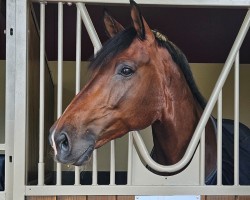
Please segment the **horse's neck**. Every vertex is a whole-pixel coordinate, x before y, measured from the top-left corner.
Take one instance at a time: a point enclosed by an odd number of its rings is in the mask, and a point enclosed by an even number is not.
[[[194,131],[199,120],[199,113],[197,108],[193,104],[185,105],[185,103],[181,104],[177,102],[172,102],[171,106],[174,106],[170,109],[173,113],[169,113],[169,111],[165,110],[161,120],[155,122],[152,126],[153,135],[154,143],[154,154],[156,160],[161,164],[169,165],[178,162],[182,158],[191,139]]]
[[[161,119],[155,122],[152,126],[154,145],[154,150],[153,157],[155,161],[161,164],[165,165],[169,165],[174,164],[180,160],[183,156],[191,139],[195,129],[199,121],[201,115],[203,111],[197,101],[194,97],[187,84],[182,74],[177,74],[178,80],[174,78],[170,77],[166,78],[171,80],[171,84],[165,83],[170,87],[164,90],[166,103],[165,107],[162,111]],[[207,176],[214,167],[215,167],[216,163],[216,145],[216,140],[213,128],[213,125],[210,120],[209,121],[206,127],[206,172]],[[165,80],[168,82],[170,80]]]

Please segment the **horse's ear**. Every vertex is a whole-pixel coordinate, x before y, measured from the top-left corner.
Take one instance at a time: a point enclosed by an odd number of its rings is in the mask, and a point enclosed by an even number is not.
[[[121,31],[124,30],[124,27],[118,22],[114,19],[112,17],[107,11],[108,10],[104,10],[104,16],[103,18],[106,31],[107,34],[110,38],[114,36]]]
[[[133,24],[134,27],[137,32],[138,37],[142,40],[147,39],[147,40],[154,39],[154,36],[150,28],[145,20],[141,14],[140,10],[138,6],[134,0],[130,0],[131,10],[131,16]]]

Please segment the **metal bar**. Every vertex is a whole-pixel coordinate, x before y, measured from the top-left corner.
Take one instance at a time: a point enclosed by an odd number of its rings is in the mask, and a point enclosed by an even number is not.
[[[218,108],[217,115],[217,185],[222,185],[222,90],[219,94],[218,101],[217,110]]]
[[[39,154],[38,173],[38,185],[44,185],[44,111],[45,105],[44,107],[45,89],[45,3],[40,3],[40,94],[39,99],[40,97],[39,106]]]
[[[97,150],[96,148],[93,152],[93,167],[92,171],[93,169],[92,174],[92,185],[98,185],[97,180],[97,169],[98,171],[97,166]],[[94,46],[94,52],[97,52],[98,48],[97,50],[97,47]],[[98,37],[97,34],[95,37],[99,38]],[[101,48],[100,46],[99,48]]]
[[[11,106],[15,106],[14,133],[14,153],[13,166],[14,164],[13,177],[15,177],[13,183],[13,199],[18,200],[24,200],[24,195],[26,176],[26,167],[25,169],[26,161],[26,151],[27,127],[27,65],[28,65],[27,61],[28,43],[27,38],[28,26],[27,21],[29,8],[26,0],[21,1],[16,1],[14,8],[16,12],[15,19],[15,27],[12,27],[12,31],[11,35],[15,35],[15,48],[11,50],[15,52],[15,57],[10,59],[15,59],[16,68],[15,69],[15,104]]]
[[[94,187],[90,185],[72,186],[66,185],[68,186],[26,186],[25,192],[26,196],[47,196],[82,195],[142,195],[150,195],[154,196],[169,195],[212,195],[216,194],[217,195],[249,195],[249,186],[216,186],[212,185],[206,186],[198,186],[200,185],[190,186],[186,185],[182,186],[171,186],[161,185],[155,186],[157,185],[135,186],[127,186],[121,185],[109,186],[99,185]]]
[[[113,139],[110,143],[110,185],[115,185],[115,142]]]
[[[76,5],[79,11],[80,11],[81,17],[85,26],[86,29],[90,37],[92,43],[94,47],[94,53],[96,53],[100,48],[101,50],[102,45],[96,32],[93,24],[86,8],[84,4],[80,3],[76,3]],[[93,161],[92,178],[92,185],[97,185],[97,150],[94,150],[93,153]]]
[[[94,49],[98,50],[101,49],[102,45],[97,34],[93,24],[86,8],[84,4],[82,3],[76,3],[77,7],[80,11],[83,22],[85,25],[87,31],[90,37],[92,43],[94,47]]]
[[[220,92],[223,86],[230,71],[236,55],[239,50],[249,28],[250,24],[250,10],[248,10],[244,20],[237,36],[231,49],[222,71],[219,77],[214,89],[212,93],[205,109],[197,126],[193,136],[186,151],[184,156],[179,162],[175,164],[170,166],[166,166],[160,165],[152,160],[152,159],[148,153],[144,143],[139,134],[140,133],[133,133],[134,140],[138,147],[139,152],[146,163],[153,169],[160,172],[175,172],[185,167],[188,163],[192,157],[194,153],[200,139],[202,132],[205,127],[210,116],[213,108],[216,102]]]
[[[79,93],[81,84],[80,86],[81,69],[81,32],[82,28],[81,21],[81,17],[79,9],[77,9],[77,20],[76,25],[77,23],[76,32],[76,94]]]
[[[97,185],[97,150],[96,148],[93,152],[93,160],[92,175],[92,185]]]
[[[16,29],[16,0],[7,0],[6,3],[6,69],[5,102],[5,198],[2,199],[13,199],[13,188],[14,184],[13,173],[13,163],[14,147],[15,115],[15,95],[16,89],[15,91],[16,64],[16,33],[15,35]],[[11,35],[11,29],[15,31]],[[20,41],[18,41],[17,45],[18,45]],[[20,46],[17,47],[20,48]]]
[[[57,116],[58,118],[61,116],[62,112],[62,105],[63,87],[63,4],[64,3],[60,2],[58,4],[58,79],[57,98]],[[59,163],[57,163],[57,170],[56,183],[57,185],[61,185],[62,174],[61,171],[61,164]]]
[[[234,185],[239,185],[239,51],[236,55],[235,64],[235,77],[234,84],[235,82],[234,89]]]
[[[80,86],[81,68],[81,20],[80,11],[77,9],[76,30],[76,89],[75,93],[78,94],[80,90]],[[75,185],[80,185],[80,168],[77,166],[75,166]]]
[[[194,7],[244,7],[249,8],[250,4],[249,0],[238,0],[240,1],[234,0],[217,0],[219,1],[214,0],[208,1],[210,0],[199,1],[201,0],[189,0],[185,1],[179,0],[166,1],[158,0],[150,1],[152,0],[137,0],[136,2],[139,4],[151,5],[172,6],[178,6],[185,7],[189,6]],[[127,4],[130,2],[127,0],[111,0],[113,1],[105,0],[72,0],[70,1],[76,3],[78,2],[87,3],[110,4]],[[56,2],[56,0],[33,0],[31,1],[38,2]],[[65,0],[61,1],[66,3],[69,1]]]
[[[133,136],[132,134],[134,133],[130,132],[128,134],[128,161],[127,176],[127,185],[131,185],[132,183],[132,168],[133,152]]]
[[[80,185],[80,167],[79,166],[75,166],[75,181],[74,185]]]
[[[205,183],[205,129],[204,129],[201,137],[200,146],[200,185],[204,185]]]

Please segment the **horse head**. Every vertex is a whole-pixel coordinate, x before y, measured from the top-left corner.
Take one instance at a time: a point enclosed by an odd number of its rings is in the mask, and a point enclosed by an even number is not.
[[[140,130],[150,125],[157,120],[160,120],[163,107],[165,103],[165,98],[164,94],[165,86],[171,84],[171,79],[162,78],[166,74],[162,65],[169,58],[156,42],[156,37],[141,14],[140,10],[134,1],[130,1],[131,11],[132,27],[126,29],[114,19],[105,11],[104,22],[106,31],[110,38],[90,63],[91,77],[89,81],[80,92],[72,101],[59,119],[55,122],[50,131],[49,140],[55,152],[55,157],[59,162],[76,165],[82,165],[88,161],[94,149],[103,145],[113,139],[122,136],[132,130]]]

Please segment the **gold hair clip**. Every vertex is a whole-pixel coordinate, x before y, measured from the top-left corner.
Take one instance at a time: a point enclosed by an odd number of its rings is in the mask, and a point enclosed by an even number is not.
[[[159,32],[155,30],[152,30],[153,34],[154,32],[155,37],[162,41],[166,42],[168,39],[166,36]]]

